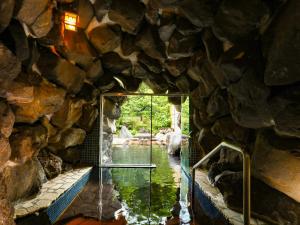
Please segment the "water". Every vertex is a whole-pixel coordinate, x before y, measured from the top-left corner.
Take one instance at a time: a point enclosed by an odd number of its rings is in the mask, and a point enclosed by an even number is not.
[[[147,168],[124,169],[125,168],[112,169],[112,174],[113,182],[119,192],[122,205],[126,212],[127,221],[129,225],[146,224],[156,225],[165,223],[167,217],[171,215],[170,211],[176,202],[176,194],[178,186],[173,177],[174,171],[171,167],[166,148],[154,145],[152,151],[152,163],[156,164],[157,168],[151,170]],[[129,164],[146,163],[150,162],[149,146],[130,146],[129,148],[119,147],[113,147],[113,163],[123,164],[124,163]],[[180,195],[180,203],[183,208],[180,213],[185,220],[189,220],[186,201],[187,192]],[[186,190],[187,184],[181,184],[181,189]]]

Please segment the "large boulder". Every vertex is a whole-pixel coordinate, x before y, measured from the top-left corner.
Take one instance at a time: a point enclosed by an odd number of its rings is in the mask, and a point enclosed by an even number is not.
[[[93,46],[97,49],[99,53],[104,54],[108,52],[112,51],[119,46],[121,41],[120,32],[116,26],[110,26],[106,24],[103,24],[93,29],[88,33],[89,39]]]
[[[159,61],[159,60],[152,58],[145,54],[145,53],[142,52],[137,55],[139,63],[149,70],[150,71],[158,74],[162,71],[162,67]]]
[[[12,152],[10,159],[11,160],[18,163],[25,163],[25,162],[30,160],[35,156],[37,155],[40,149],[45,147],[47,144],[47,137],[48,139],[47,129],[40,125],[36,126],[30,127],[20,127],[16,128],[16,131],[11,135],[10,140]]]
[[[8,165],[3,171],[4,182],[7,188],[7,197],[10,201],[14,201],[29,197],[37,193],[40,189],[44,180],[43,174],[40,170],[42,169],[38,160],[36,158],[31,160],[30,160],[23,164],[18,164]]]
[[[29,102],[22,103],[18,103],[14,106],[15,110],[16,122],[20,122],[33,123],[38,120],[41,116],[53,114],[55,112],[60,108],[63,103],[66,92],[62,89],[58,88],[54,85],[43,80],[39,85],[34,87],[34,96],[33,101]]]
[[[11,149],[10,144],[8,139],[4,137],[0,134],[0,174],[5,164],[9,159],[11,155]]]
[[[52,17],[53,13],[52,10],[52,6],[49,6],[35,21],[35,22],[30,26],[31,30],[35,37],[40,38],[45,36],[49,33],[52,28],[53,24]]]
[[[10,85],[10,84],[18,75],[21,71],[21,63],[15,55],[13,55],[11,51],[1,42],[0,43],[0,87],[2,90],[0,90],[0,95],[3,95],[3,87],[4,88]]]
[[[82,107],[84,103],[84,100],[80,99],[74,99],[70,97],[66,98],[63,104],[58,111],[54,113],[51,119],[51,123],[56,126],[60,128],[69,128],[71,127],[78,121],[82,114]]]
[[[178,32],[174,32],[169,41],[167,52],[169,58],[177,59],[180,58],[188,57],[192,56],[196,49],[199,44],[199,40],[200,38],[195,35],[184,36]]]
[[[225,116],[229,114],[229,104],[228,106],[226,91],[220,89],[216,89],[212,94],[209,99],[207,107],[207,113],[209,118],[214,119],[219,118]]]
[[[5,184],[3,175],[1,170],[0,177],[0,216],[1,220],[0,221],[0,225],[15,225],[13,218],[14,213],[14,209],[11,204],[7,198],[7,188]]]
[[[242,0],[238,2],[231,0],[224,0],[220,5],[214,19],[214,23],[213,28],[214,32],[219,39],[223,41],[227,40],[236,43],[243,41],[250,40],[258,33],[258,29],[266,23],[270,16],[270,11],[264,1],[258,0],[253,0],[250,2],[246,0]]]
[[[271,115],[270,109],[268,105],[267,100],[270,94],[270,90],[263,82],[260,77],[260,73],[253,68],[248,68],[244,72],[243,76],[238,82],[233,84],[229,86],[228,90],[229,98],[229,102],[231,114],[235,122],[244,127],[251,128],[257,128],[273,126],[274,122]]]
[[[276,136],[270,132],[266,131],[259,133],[256,139],[255,145],[255,149],[252,158],[252,162],[253,174],[258,178],[273,188],[285,194],[299,203],[300,203],[300,195],[298,191],[300,183],[300,177],[298,176],[300,172],[300,160],[297,154],[294,155],[295,148],[289,149],[284,149],[280,146],[276,145],[277,143],[273,144],[273,140],[281,140],[281,142],[288,142],[293,139]],[[300,140],[298,140],[298,147],[299,149]]]
[[[87,74],[82,70],[66,60],[49,51],[49,50],[44,49],[41,51],[41,55],[37,65],[43,76],[49,80],[49,81],[53,82],[58,85],[61,86],[71,93],[78,93],[83,85],[84,80]]]
[[[117,74],[121,73],[122,72],[127,69],[130,69],[131,65],[131,61],[127,59],[123,59],[118,53],[114,52],[111,52],[104,54],[102,58],[102,63],[104,68],[110,70],[112,73]]]
[[[87,132],[89,132],[92,130],[94,123],[96,120],[99,114],[98,108],[89,104],[88,104],[84,106],[83,107],[82,111],[82,115],[80,118],[77,122],[76,125]]]
[[[103,109],[103,114],[107,117],[111,119],[117,119],[119,118],[121,114],[121,110],[120,105],[114,102],[107,98],[104,98]]]
[[[76,32],[65,30],[64,33],[63,45],[59,46],[58,47],[58,51],[71,62],[75,62],[77,64],[87,72],[89,68],[93,63],[97,55],[95,51],[89,43],[87,38],[84,32],[84,30],[78,28],[77,32]]]
[[[136,41],[136,45],[142,49],[147,55],[155,59],[162,61],[164,61],[165,55],[165,48],[164,44],[160,39],[158,31],[156,27],[152,26],[145,26],[137,36]]]
[[[144,17],[145,7],[139,0],[115,0],[113,1],[112,2],[111,7],[108,13],[108,15],[109,19],[117,23],[121,26],[123,31],[125,31],[129,33],[136,34]]]
[[[13,128],[14,123],[15,121],[15,117],[10,106],[6,103],[2,101],[0,101],[0,135],[2,135],[7,138],[11,135]]]
[[[69,128],[64,130],[63,130],[60,132],[55,136],[50,138],[49,141],[49,145],[46,147],[48,148],[53,152],[57,154],[61,151],[63,151],[68,148],[82,144],[86,136],[86,132],[83,130],[79,128]]]
[[[235,123],[231,117],[230,116],[226,116],[219,119],[215,122],[211,128],[212,133],[217,136],[221,137],[224,140],[228,140],[239,143],[246,144],[248,140],[249,132],[250,134],[249,129],[245,128],[242,127]]]
[[[213,23],[213,12],[214,14],[213,3],[215,1],[205,0],[184,0],[179,3],[179,11],[194,25],[201,28],[211,26]]]
[[[300,219],[300,204],[282,193],[270,187],[259,180],[252,177],[251,183],[252,189],[251,194],[252,198],[251,205],[251,210],[254,214],[263,219],[268,224],[297,224]],[[237,211],[242,212],[243,194],[243,177],[242,172],[231,172],[225,171],[224,173],[219,175],[217,180],[216,185],[220,190],[223,196],[225,204],[231,209]]]
[[[49,0],[21,0],[17,1],[15,12],[15,18],[19,20],[19,21],[29,25],[33,24],[36,20],[43,12],[46,8],[49,3]]]
[[[0,6],[0,33],[8,26],[13,15],[14,8],[15,4],[15,0],[8,0],[6,1],[1,1]]]
[[[274,86],[279,85],[285,85],[295,83],[300,81],[299,70],[300,44],[299,46],[300,38],[299,31],[300,27],[299,23],[295,23],[300,19],[300,15],[299,11],[300,7],[300,2],[296,0],[290,0],[287,4],[274,22],[272,28],[269,32],[270,37],[265,43],[265,45],[269,45],[269,50],[266,54],[267,60],[266,68],[264,78],[266,84]]]
[[[61,158],[49,152],[45,149],[43,149],[39,154],[37,157],[43,168],[48,179],[50,179],[54,178],[60,174],[62,173],[62,165],[63,163]]]

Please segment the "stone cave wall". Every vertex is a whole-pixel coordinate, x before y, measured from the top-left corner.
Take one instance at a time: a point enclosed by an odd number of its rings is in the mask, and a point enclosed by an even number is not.
[[[37,192],[45,179],[51,179],[80,161],[80,147],[98,115],[97,100],[100,93],[109,92],[132,92],[137,90],[141,82],[145,82],[156,93],[191,93],[193,121],[193,148],[201,157],[223,139],[242,145],[252,154],[254,178],[261,190],[272,187],[269,197],[275,201],[268,217],[275,221],[300,221],[299,202],[300,168],[299,164],[300,126],[300,88],[299,84],[300,32],[300,2],[295,0],[142,0],[7,0],[0,3],[0,224],[13,224],[11,202],[24,198]],[[219,157],[209,164],[209,177],[221,190],[230,207],[241,208],[230,200],[232,191],[229,186],[240,188],[241,161],[239,156],[223,150]],[[118,117],[124,98],[107,98],[104,113],[110,121]],[[79,17],[76,32],[65,30],[62,22],[64,11],[76,12]],[[179,98],[169,98],[170,102],[176,104],[181,103]],[[291,213],[282,214],[281,210],[288,206]],[[265,210],[254,204],[258,214]]]

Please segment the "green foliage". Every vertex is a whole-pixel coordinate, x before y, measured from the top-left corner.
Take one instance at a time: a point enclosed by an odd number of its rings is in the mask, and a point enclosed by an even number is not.
[[[146,131],[150,132],[151,126],[151,96],[128,96],[127,100],[122,106],[122,111],[121,116],[117,122],[117,127],[119,131],[123,124],[131,131],[133,135],[137,133],[142,129]],[[165,96],[152,96],[152,131],[154,134],[158,133],[160,129],[165,128],[171,127],[171,114],[170,109],[171,105],[168,101],[168,98]],[[182,121],[184,124],[183,131],[184,135],[189,133],[188,123],[189,125],[188,100],[183,104],[182,113]],[[151,89],[142,83],[142,84],[139,90],[140,93],[152,93]]]

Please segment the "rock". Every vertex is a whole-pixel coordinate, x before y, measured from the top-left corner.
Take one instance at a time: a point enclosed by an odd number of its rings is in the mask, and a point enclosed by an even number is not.
[[[113,89],[117,84],[117,82],[114,78],[113,80],[113,75],[108,73],[105,73],[95,84],[101,92],[106,92]]]
[[[62,131],[54,137],[53,136],[50,140],[49,138],[49,144],[47,148],[48,148],[53,152],[57,154],[61,151],[70,147],[76,146],[82,144],[86,136],[86,132],[83,130],[79,128],[69,128],[67,129]]]
[[[104,98],[103,109],[103,115],[104,115],[111,119],[118,119],[121,115],[121,109],[119,105],[106,98]]]
[[[88,83],[84,83],[84,84],[81,90],[77,95],[78,98],[84,100],[86,103],[94,105],[95,104],[97,104],[97,101],[99,96],[99,92],[94,85]]]
[[[136,78],[143,79],[147,79],[148,75],[149,72],[145,69],[138,63],[137,63],[133,65],[132,72],[132,76]]]
[[[117,27],[113,27],[106,24],[97,27],[90,31],[88,35],[89,39],[93,46],[97,49],[99,53],[104,54],[114,50],[116,48],[120,45],[121,40],[119,32],[114,30]]]
[[[45,81],[44,81],[39,85],[34,87],[34,98],[32,102],[20,103],[16,104],[15,109],[16,122],[20,122],[33,123],[37,120],[42,116],[51,114],[55,112],[60,108],[63,103],[65,95],[66,94],[64,90],[56,87],[53,85]]]
[[[88,71],[93,63],[97,55],[95,51],[89,43],[87,38],[84,32],[84,30],[80,29],[79,29],[75,32],[66,30],[64,31],[64,35],[63,44],[61,45],[57,48],[60,53],[71,62],[75,62],[77,64],[86,71]]]
[[[0,225],[15,225],[15,223],[13,219],[14,211],[14,210],[10,203],[7,199],[0,199],[0,216],[1,220],[0,221]]]
[[[15,0],[9,0],[7,1],[2,1],[0,4],[0,13],[1,17],[0,18],[0,33],[5,30],[5,29],[9,24],[13,14],[15,4]],[[0,224],[2,225],[1,222]]]
[[[185,93],[186,94],[190,92],[190,85],[188,80],[186,76],[183,75],[177,78],[175,84],[176,82],[176,86],[180,91],[181,93]]]
[[[156,27],[152,26],[145,26],[137,36],[136,41],[136,45],[142,49],[147,55],[155,59],[162,61],[164,61],[165,55],[165,48],[164,44],[160,39],[159,34]]]
[[[137,47],[135,45],[135,35],[132,35],[127,33],[123,33],[123,37],[121,43],[121,49],[124,56],[128,56],[132,54],[133,52],[137,50]]]
[[[19,0],[16,2],[15,17],[15,18],[24,23],[28,25],[32,25],[37,19],[45,10],[50,1],[47,0]]]
[[[80,18],[77,26],[80,28],[85,29],[86,29],[91,20],[94,15],[94,10],[93,6],[90,1],[83,0],[79,0],[81,1],[78,1],[77,12],[79,18]]]
[[[95,13],[95,15],[98,21],[101,21],[103,17],[104,17],[106,13],[107,14],[109,9],[111,5],[111,2],[110,1],[102,0],[95,0],[93,5]]]
[[[249,2],[245,0],[241,1],[237,3],[233,0],[226,0],[221,3],[218,9],[214,19],[213,31],[218,38],[223,41],[227,40],[236,43],[243,41],[252,40],[258,32],[258,29],[266,23],[270,16],[270,11],[264,1],[256,0]]]
[[[268,96],[269,98],[270,91],[261,80],[259,76],[259,72],[254,69],[256,68],[248,68],[244,72],[243,76],[238,82],[233,84],[229,86],[228,90],[230,110],[231,114],[233,118],[236,123],[243,127],[251,128],[255,128],[268,127],[274,124],[268,105],[267,100]]]
[[[78,127],[86,131],[86,132],[90,132],[92,130],[94,123],[98,117],[99,113],[98,109],[96,107],[89,104],[84,106],[83,105],[82,115],[78,121],[76,123]]]
[[[175,59],[181,58],[188,57],[192,56],[194,52],[197,48],[199,42],[197,36],[195,35],[184,36],[182,35],[178,32],[174,32],[169,42],[169,45],[167,51],[168,57]]]
[[[80,162],[80,149],[76,147],[72,147],[70,148],[63,150],[65,151],[61,151],[60,150],[59,155],[64,162],[71,163],[72,165],[76,164]]]
[[[149,0],[146,5],[146,8],[145,17],[148,23],[153,25],[157,25],[159,20],[159,8],[160,8],[159,4],[157,0]]]
[[[80,118],[82,114],[82,107],[85,101],[81,99],[77,99],[68,97],[65,100],[61,107],[60,107],[58,111],[55,112],[51,118],[51,123],[56,126],[62,129],[65,128],[69,128],[73,126]]]
[[[52,18],[52,6],[50,6],[36,19],[34,23],[30,25],[30,27],[35,37],[40,38],[46,36],[50,31],[53,25]]]
[[[206,52],[208,61],[211,63],[214,63],[218,61],[220,57],[223,52],[223,43],[217,39],[210,29],[205,29],[202,33],[202,41],[205,47]]]
[[[71,93],[78,93],[82,86],[86,75],[84,71],[80,69],[66,60],[57,56],[49,51],[45,51],[41,52],[41,56],[37,64],[37,65],[43,76],[47,78],[48,80],[57,84],[61,86]]]
[[[40,55],[39,55],[37,43],[36,39],[32,38],[27,38],[28,43],[29,47],[29,55],[27,59],[21,63],[26,67],[26,69],[30,71],[31,67],[32,69],[34,64],[35,65],[38,60]]]
[[[297,224],[297,221],[299,221],[299,211],[300,213],[299,203],[291,199],[282,193],[275,190],[276,189],[271,188],[260,181],[258,179],[252,178],[251,182],[252,184],[252,189],[251,193],[252,199],[252,209],[253,213],[259,217],[264,219],[267,223],[274,224]],[[242,212],[242,185],[242,172],[234,173],[225,173],[224,171],[224,175],[220,176],[216,185],[220,190],[224,197],[224,200],[227,206],[231,209]],[[288,211],[290,213],[285,213]]]
[[[200,92],[202,97],[207,97],[216,89],[217,85],[217,83],[212,74],[211,67],[208,61],[204,58],[203,59],[203,55],[200,51],[198,54],[193,56],[190,62],[190,66],[188,69],[187,74],[194,80],[198,81],[201,90]]]
[[[176,23],[176,30],[181,34],[185,36],[187,36],[195,34],[201,31],[203,29],[192,24],[189,20],[184,17],[178,17]]]
[[[6,89],[5,97],[10,104],[14,104],[16,105],[24,103],[29,103],[33,102],[34,98],[34,86],[32,86],[29,84],[24,83],[20,82],[16,81],[18,82],[14,82],[8,87],[10,88]]]
[[[227,92],[220,89],[216,89],[212,94],[209,99],[207,107],[207,113],[209,118],[214,119],[219,118],[227,115],[230,113],[229,110],[229,106],[227,100]]]
[[[254,175],[261,180],[270,186],[281,192],[285,194],[299,203],[300,203],[300,195],[297,190],[299,185],[299,179],[298,175],[300,170],[300,161],[299,157],[295,156],[290,152],[286,150],[276,148],[271,145],[272,141],[265,137],[269,134],[266,132],[261,132],[257,135],[255,146],[255,150],[253,154],[252,164]],[[295,149],[289,149],[292,151]]]
[[[172,35],[176,28],[176,25],[174,24],[166,24],[168,25],[161,26],[159,29],[159,33],[160,39],[164,42],[168,41]]]
[[[138,61],[143,65],[150,71],[158,74],[162,71],[162,67],[159,61],[159,60],[154,59],[145,54],[145,53],[142,52],[138,54]]]
[[[138,0],[115,0],[113,1],[112,2],[111,7],[108,13],[108,15],[109,19],[117,23],[121,26],[123,31],[133,34],[136,34],[138,31],[141,23],[144,17],[145,9],[144,5]]]
[[[23,61],[29,58],[30,52],[28,40],[25,32],[22,26],[18,21],[14,20],[10,23],[9,29],[10,37],[11,35],[9,42],[11,42],[11,38],[13,39],[14,45],[14,52],[17,57],[20,61]]]
[[[170,72],[170,74],[176,77],[177,77],[186,72],[188,66],[189,60],[189,58],[180,58],[182,59],[174,60],[167,60],[164,65],[165,65],[166,69]]]
[[[200,131],[198,138],[198,140],[197,140],[200,148],[201,150],[199,151],[205,154],[203,155],[205,155],[215,148],[220,142],[221,140],[218,136],[214,135],[210,130],[211,129],[203,128]]]
[[[271,39],[265,44],[271,45],[266,56],[267,60],[265,73],[264,78],[266,84],[274,86],[279,85],[286,85],[298,82],[300,81],[299,74],[299,62],[297,59],[300,55],[300,45],[298,44],[300,39],[299,31],[300,25],[294,22],[300,18],[299,10],[300,6],[299,1],[292,0],[294,1],[289,1],[278,18],[274,21],[273,28],[270,32]]]
[[[89,66],[87,70],[86,71],[86,79],[93,83],[100,79],[104,73],[100,59],[96,60],[94,60]]]
[[[127,92],[137,92],[139,89],[140,85],[142,81],[142,80],[137,78],[124,76],[120,75],[115,76],[120,80],[122,81],[124,88]]]
[[[213,23],[213,1],[207,0],[185,0],[180,3],[179,4],[179,11],[194,25],[201,28],[211,26]]]
[[[103,55],[102,60],[103,67],[111,71],[112,73],[117,74],[118,74],[125,70],[130,68],[131,66],[131,61],[127,59],[122,59],[124,58],[120,57],[118,53],[114,52],[110,52]]]
[[[0,172],[2,172],[2,170],[5,164],[9,159],[11,155],[11,149],[10,144],[7,138],[6,138],[2,135],[0,133]]]
[[[63,163],[62,159],[55,155],[45,149],[39,152],[38,159],[40,162],[43,168],[48,179],[52,179],[62,173],[62,163]]]
[[[10,141],[12,152],[10,160],[11,160],[17,163],[24,163],[30,160],[35,156],[37,155],[40,149],[45,147],[47,144],[47,137],[48,139],[47,129],[42,126],[38,125],[39,126],[27,127],[18,127],[16,131],[14,132],[10,138]]]
[[[15,117],[13,112],[10,106],[4,102],[2,101],[0,101],[0,134],[7,138],[11,135],[13,128],[14,123],[15,121]]]
[[[299,128],[299,124],[297,119],[299,114],[299,101],[300,93],[299,84],[287,86],[277,89],[276,94],[269,101],[270,106],[270,110],[274,119],[275,123],[275,131],[280,135],[285,135],[293,137],[300,137]]]
[[[1,89],[7,87],[12,81],[12,80],[16,78],[21,71],[21,64],[20,62],[15,55],[13,55],[11,51],[7,48],[0,42],[0,87]],[[0,95],[2,94],[3,90],[0,90]]]
[[[218,136],[224,140],[228,139],[234,142],[245,144],[247,143],[249,134],[250,133],[248,129],[242,127],[235,123],[231,117],[230,116],[226,116],[219,119],[215,122],[211,128],[212,133],[217,136]]]
[[[145,80],[144,81],[152,90],[155,94],[161,93],[165,93],[166,92],[168,88],[168,84],[163,76],[156,74],[149,74],[148,78]]]
[[[34,160],[30,160],[23,164],[16,164],[7,166],[3,171],[4,182],[7,188],[7,197],[9,201],[14,201],[26,198],[35,194],[40,190],[43,181],[41,176],[39,174],[39,163],[37,159],[32,159]]]

